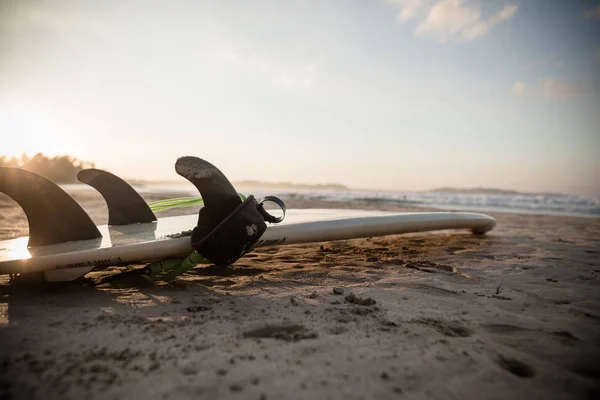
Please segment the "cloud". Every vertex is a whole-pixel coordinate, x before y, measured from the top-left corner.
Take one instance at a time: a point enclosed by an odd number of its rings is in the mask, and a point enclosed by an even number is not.
[[[562,99],[574,96],[575,95],[580,92],[580,87],[576,85],[557,81],[549,78],[540,78],[537,83],[537,88],[540,94],[546,98],[555,99]]]
[[[429,5],[430,1],[424,0],[386,0],[391,4],[395,5],[399,10],[397,15],[397,19],[401,22],[405,22],[412,18],[416,17],[418,12],[422,10],[425,7]]]
[[[526,83],[521,81],[517,81],[512,85],[511,90],[515,95],[520,96],[524,95],[526,90]]]
[[[595,8],[587,10],[584,14],[584,17],[590,19],[600,19],[600,5],[599,5],[595,7]]]
[[[505,21],[515,15],[519,9],[519,5],[507,5],[499,11],[489,16],[484,16],[481,10],[479,2],[468,2],[464,0],[386,0],[398,9],[397,20],[403,23],[413,19],[418,23],[414,33],[421,36],[430,37],[442,42],[446,42],[455,39],[463,41],[472,41],[485,35],[495,26]]]
[[[492,27],[510,18],[515,15],[519,8],[517,5],[508,5],[498,12],[487,18],[483,17],[480,7],[478,3],[472,3],[468,4],[461,0],[440,0],[431,7],[426,17],[417,27],[415,32],[417,35],[433,37],[438,40],[444,42],[454,39],[459,39],[465,41],[472,41],[487,34]]]
[[[511,86],[511,91],[515,96],[522,97],[530,94],[548,99],[556,100],[565,99],[577,95],[581,90],[581,86],[571,83],[558,81],[551,78],[540,78],[536,81],[528,83],[521,81],[514,82]]]

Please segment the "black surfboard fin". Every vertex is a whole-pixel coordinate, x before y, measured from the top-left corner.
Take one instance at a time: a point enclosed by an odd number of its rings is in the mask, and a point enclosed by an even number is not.
[[[175,169],[177,173],[191,182],[199,191],[204,202],[205,207],[219,213],[222,209],[224,213],[223,218],[234,209],[242,202],[236,190],[224,174],[216,167],[210,163],[200,158],[189,156],[179,158],[176,162]]]
[[[148,205],[138,193],[125,181],[119,177],[106,171],[98,169],[85,169],[80,171],[77,175],[78,180],[91,186],[101,193],[107,204],[109,213],[108,225],[126,225],[140,223],[147,223],[157,221],[156,217]]]
[[[23,169],[11,167],[0,167],[0,191],[10,197],[18,203],[24,211],[27,217],[29,225],[29,246],[36,246],[49,245],[72,241],[94,239],[103,237],[90,217],[77,202],[56,184],[37,174]]]

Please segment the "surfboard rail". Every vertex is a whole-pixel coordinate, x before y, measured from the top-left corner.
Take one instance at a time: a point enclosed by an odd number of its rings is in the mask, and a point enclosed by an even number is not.
[[[194,227],[197,218],[196,214],[183,216],[159,218],[157,222],[114,227],[98,226],[103,236],[102,240],[86,240],[32,248],[27,248],[27,237],[0,241],[0,274],[14,274],[56,270],[96,268],[128,264],[137,264],[164,259],[184,256],[192,251],[190,237],[180,233]],[[316,209],[289,209],[286,220],[282,224],[269,226],[257,246],[269,246],[351,239],[409,233],[459,229],[481,234],[495,228],[496,220],[492,217],[484,214],[460,212],[433,212],[399,213],[379,211]]]

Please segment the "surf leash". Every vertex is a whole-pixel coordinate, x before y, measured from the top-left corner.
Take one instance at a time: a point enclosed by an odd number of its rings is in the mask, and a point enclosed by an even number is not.
[[[198,253],[194,251],[184,258],[179,258],[167,259],[153,262],[148,264],[144,267],[134,269],[111,275],[100,280],[96,285],[99,285],[138,276],[153,277],[157,280],[163,280],[168,282],[172,281],[178,276],[200,264],[210,264],[210,261],[203,257]]]
[[[223,267],[227,267],[252,250],[267,229],[267,223],[274,224],[282,222],[285,217],[286,207],[282,200],[273,196],[266,196],[259,203],[252,195],[246,196],[239,194],[230,182],[218,168],[206,161],[196,157],[180,157],[175,164],[176,172],[194,184],[202,196],[162,200],[149,205],[153,212],[172,208],[203,204],[199,211],[197,224],[191,232],[190,243],[194,251],[184,258],[169,259],[153,262],[142,268],[124,272],[104,279],[99,283],[106,283],[129,276],[141,275],[152,276],[163,275],[163,280],[170,281],[199,264],[213,264]],[[272,203],[281,209],[282,216],[274,216],[266,210],[265,203]]]
[[[209,264],[211,262],[195,251],[192,252],[186,257],[182,259],[170,259],[154,262],[147,265],[143,268],[143,274],[147,276],[152,276],[163,275],[162,280],[169,282],[173,280],[177,277],[200,264]]]
[[[155,212],[162,211],[176,208],[192,206],[203,205],[204,203],[202,197],[182,197],[180,198],[175,198],[160,200],[155,202],[149,203],[150,211]],[[246,196],[240,193],[238,195],[242,201],[246,201]]]

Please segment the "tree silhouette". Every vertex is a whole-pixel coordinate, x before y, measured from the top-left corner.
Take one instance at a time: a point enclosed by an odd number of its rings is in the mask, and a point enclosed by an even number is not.
[[[0,156],[0,167],[8,166],[21,168],[38,174],[56,183],[70,183],[77,182],[76,178],[78,171],[87,168],[91,168],[96,167],[94,163],[78,160],[77,158],[67,155],[56,156],[51,158],[41,153],[36,154],[30,158],[27,154],[23,153],[20,158],[14,157]]]

